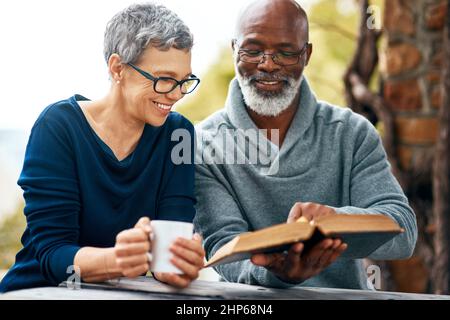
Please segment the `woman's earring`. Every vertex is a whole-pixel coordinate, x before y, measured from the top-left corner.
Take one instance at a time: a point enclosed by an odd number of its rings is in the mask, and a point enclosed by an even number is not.
[[[116,83],[119,84],[120,84],[120,80],[117,80]]]

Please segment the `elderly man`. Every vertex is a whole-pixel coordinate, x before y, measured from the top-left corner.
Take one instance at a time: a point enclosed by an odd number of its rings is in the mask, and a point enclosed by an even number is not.
[[[251,259],[217,266],[216,270],[225,281],[276,287],[309,286],[366,289],[371,287],[361,259],[367,257],[378,259],[396,259],[407,258],[412,254],[417,236],[415,215],[391,171],[377,131],[367,120],[348,109],[333,106],[317,99],[302,75],[313,52],[308,37],[308,21],[305,11],[293,0],[261,0],[253,3],[245,10],[238,22],[235,38],[232,43],[235,58],[236,78],[231,82],[226,106],[197,126],[198,140],[202,145],[197,156],[196,176],[197,214],[195,221],[196,227],[204,237],[204,244],[208,257],[212,256],[219,248],[238,234],[285,222],[291,222],[302,216],[311,220],[323,215],[340,214],[381,214],[392,218],[406,231],[373,252],[359,248],[353,250],[337,239],[325,239],[303,254],[303,243],[293,244],[288,252],[254,255]],[[258,155],[266,149],[272,152],[258,161],[250,160],[252,150],[258,150]],[[246,163],[233,161],[236,156],[247,159]],[[247,134],[251,130],[264,133],[264,136]],[[231,146],[222,141],[238,141]]]

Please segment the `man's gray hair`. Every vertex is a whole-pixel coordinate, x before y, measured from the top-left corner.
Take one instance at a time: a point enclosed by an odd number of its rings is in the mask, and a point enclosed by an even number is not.
[[[104,37],[104,56],[107,63],[112,54],[117,53],[121,58],[123,63],[131,63],[136,62],[146,48],[152,46],[162,50],[168,50],[173,47],[182,50],[190,50],[193,45],[193,36],[189,29],[181,19],[173,12],[162,5],[151,3],[145,3],[143,4],[134,4],[119,12],[108,22]]]

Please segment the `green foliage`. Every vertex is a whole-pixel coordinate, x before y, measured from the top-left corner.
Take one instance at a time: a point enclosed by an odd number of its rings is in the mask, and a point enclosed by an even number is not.
[[[344,106],[345,102],[343,79],[347,66],[351,61],[356,44],[356,36],[358,20],[358,16],[356,11],[350,7],[346,13],[340,12],[337,6],[338,1],[326,0],[328,1],[321,1],[311,8],[309,15],[310,23],[310,41],[313,45],[313,53],[309,65],[305,71],[305,75],[309,80],[313,89],[316,93],[319,99],[324,100],[334,104]]]
[[[201,76],[202,81],[198,90],[198,91],[191,96],[187,97],[185,101],[177,107],[177,111],[184,115],[194,123],[196,123],[202,120],[217,110],[223,107],[227,94],[229,84],[235,75],[234,70],[232,56],[232,52],[230,48],[223,48],[217,60],[210,68],[205,75]]]
[[[16,213],[6,219],[0,226],[0,269],[9,269],[13,264],[15,260],[15,256],[22,247],[20,240],[20,238],[24,230],[26,225],[26,221],[25,217],[23,213],[23,206],[20,206]]]

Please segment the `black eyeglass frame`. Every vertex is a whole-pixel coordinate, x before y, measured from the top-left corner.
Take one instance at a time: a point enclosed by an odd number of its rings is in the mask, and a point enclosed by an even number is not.
[[[162,94],[166,94],[171,92],[177,88],[179,86],[180,86],[180,90],[182,94],[190,94],[196,89],[200,82],[200,79],[194,75],[190,75],[190,78],[185,79],[180,81],[171,77],[156,77],[147,72],[143,70],[131,63],[127,63],[127,65],[128,65],[143,76],[149,80],[153,81],[153,88],[155,92]],[[156,89],[157,83],[161,80],[170,80],[175,82],[174,86],[168,91],[160,91]],[[193,85],[192,89],[187,92],[183,92],[183,84],[189,81],[195,81],[197,82]]]
[[[300,51],[296,52],[292,52],[291,55],[292,57],[295,56],[297,57],[297,61],[295,63],[287,64],[281,64],[277,62],[278,58],[278,57],[281,53],[280,52],[274,53],[268,53],[262,52],[262,54],[259,61],[257,62],[246,61],[242,60],[242,53],[249,55],[249,51],[258,51],[256,50],[243,49],[237,44],[237,40],[235,38],[234,43],[234,44],[239,47],[238,53],[239,57],[239,60],[246,63],[255,64],[260,64],[264,62],[265,55],[266,56],[271,56],[272,61],[276,64],[282,66],[291,66],[295,65],[299,63],[301,57],[304,55],[311,44],[310,42],[306,42],[305,44]]]

